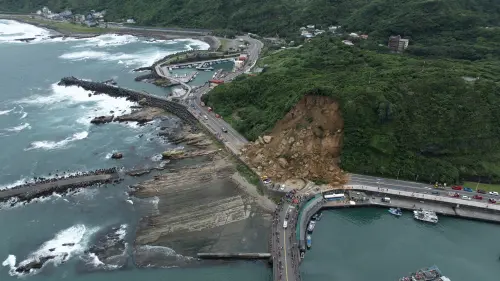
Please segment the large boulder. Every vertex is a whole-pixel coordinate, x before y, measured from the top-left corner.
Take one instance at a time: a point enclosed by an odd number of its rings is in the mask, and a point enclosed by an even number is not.
[[[96,117],[93,119],[91,121],[92,124],[102,124],[112,122],[114,118],[114,115],[110,115],[112,116],[100,116]]]
[[[116,152],[112,154],[111,158],[114,159],[119,159],[123,158],[123,154],[118,152]]]

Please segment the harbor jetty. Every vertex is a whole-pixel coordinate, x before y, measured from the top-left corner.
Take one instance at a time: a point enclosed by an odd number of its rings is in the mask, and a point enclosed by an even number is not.
[[[193,127],[197,127],[198,121],[184,105],[168,100],[165,98],[153,95],[145,92],[141,92],[104,83],[83,80],[73,77],[65,77],[57,84],[64,86],[78,86],[86,90],[94,92],[96,94],[106,94],[113,97],[124,97],[131,101],[137,102],[141,105],[145,105],[164,109],[167,111],[172,113],[190,125],[196,125]]]
[[[228,260],[244,259],[248,260],[250,259],[259,260],[259,259],[266,260],[270,260],[271,258],[271,254],[269,253],[199,253],[198,252],[197,257],[201,259],[216,259],[223,260],[221,259]]]
[[[119,179],[116,168],[112,168],[108,169],[100,169],[93,171],[67,176],[51,178],[37,178],[33,181],[8,189],[0,190],[0,201],[6,201],[16,196],[20,201],[29,201],[35,198],[49,195],[55,192],[63,193],[78,188],[83,188],[96,185],[112,183],[118,181]]]

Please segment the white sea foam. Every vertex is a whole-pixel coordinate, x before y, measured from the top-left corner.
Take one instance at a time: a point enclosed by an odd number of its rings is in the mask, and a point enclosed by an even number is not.
[[[81,117],[77,119],[77,123],[83,124],[90,126],[91,118],[104,115],[109,115],[111,110],[121,114],[127,114],[131,112],[130,107],[137,104],[135,102],[127,101],[126,98],[115,98],[104,94],[96,95],[93,94],[89,97],[92,92],[86,90],[82,88],[74,86],[68,87],[58,85],[55,83],[51,85],[51,95],[34,95],[16,102],[19,104],[26,104],[45,107],[55,107],[60,106],[66,107],[70,105],[80,104],[80,108],[85,109],[85,110]]]
[[[5,261],[3,261],[2,266],[5,266],[14,267],[16,263],[16,256],[14,255],[9,255]]]
[[[16,266],[12,264],[12,258],[8,257],[9,262],[4,265],[10,267],[9,274],[12,276],[21,275],[15,271],[17,267],[27,264],[42,257],[50,256],[54,256],[56,257],[46,262],[44,265],[51,263],[56,266],[76,255],[82,254],[87,248],[91,237],[99,228],[89,228],[82,224],[78,224],[57,233],[54,238],[44,243],[40,248],[28,255],[26,259],[22,261]],[[36,274],[42,269],[30,271],[30,275]]]
[[[50,36],[50,31],[31,25],[11,20],[0,20],[0,43],[5,42],[20,42],[15,39],[32,38],[44,38]]]
[[[73,47],[78,48],[99,47],[122,46],[131,43],[137,42],[138,38],[134,36],[130,35],[108,34],[98,36],[79,40],[83,43]]]
[[[121,240],[125,239],[126,233],[127,235],[127,231],[128,225],[126,224],[123,224],[119,226],[121,227],[116,231],[116,235],[117,234],[119,239]]]
[[[71,136],[59,141],[36,141],[31,143],[30,147],[26,148],[25,151],[35,149],[40,149],[49,150],[56,149],[67,148],[67,145],[75,141],[81,140],[86,138],[88,137],[88,133],[87,131],[83,131],[81,132],[75,133]]]
[[[115,62],[119,64],[123,64],[127,66],[148,66],[153,64],[154,62],[167,55],[176,53],[172,51],[162,51],[156,48],[147,48],[147,49],[134,53],[126,53],[120,52],[116,53],[112,53],[101,51],[95,51],[91,50],[72,52],[63,54],[58,58],[74,61],[95,60],[107,62]]]
[[[0,111],[0,115],[7,115],[8,114],[16,108],[11,108],[13,109]]]
[[[8,128],[7,128],[4,130],[11,132],[19,132],[25,129],[31,129],[31,127],[29,123],[24,123],[22,124],[14,127]]]

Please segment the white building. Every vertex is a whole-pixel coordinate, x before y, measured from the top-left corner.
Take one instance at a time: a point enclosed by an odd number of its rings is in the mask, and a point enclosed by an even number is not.
[[[128,19],[127,18],[126,23],[131,24],[135,24],[135,20],[133,19]]]
[[[42,15],[42,11],[41,10],[37,10],[36,13],[38,15]]]
[[[360,36],[356,33],[350,33],[349,36],[353,38],[359,38]]]
[[[307,29],[315,29],[315,25],[307,25]]]
[[[331,26],[328,28],[330,32],[335,32],[341,28],[341,26]]]
[[[349,40],[344,40],[341,42],[345,44],[346,45],[351,46],[355,45]]]
[[[409,39],[400,39],[399,42],[400,49],[401,47],[404,51],[405,48],[406,50],[409,44]]]
[[[49,15],[53,13],[47,8],[47,7],[43,7],[41,11],[43,15]]]

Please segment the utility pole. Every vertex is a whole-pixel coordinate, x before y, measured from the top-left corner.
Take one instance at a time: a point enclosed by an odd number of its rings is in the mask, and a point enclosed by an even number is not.
[[[398,169],[397,178],[398,180],[399,178],[399,174],[401,169]]]

